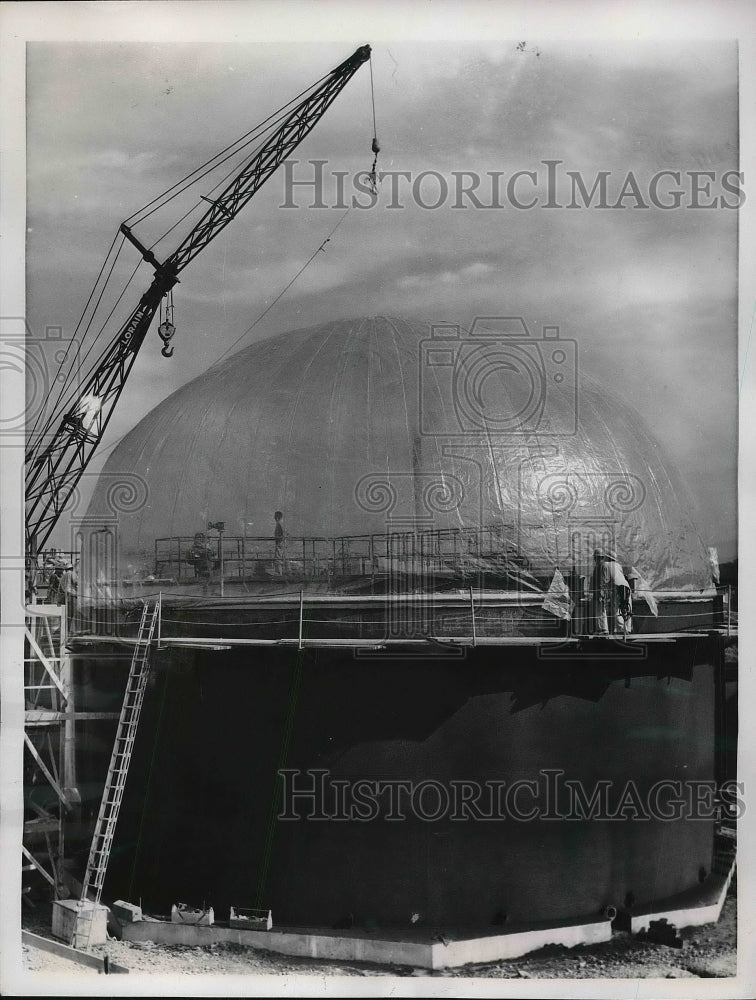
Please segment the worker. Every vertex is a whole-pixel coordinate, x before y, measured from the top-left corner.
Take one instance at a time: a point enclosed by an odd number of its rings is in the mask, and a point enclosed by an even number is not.
[[[26,562],[25,587],[25,599],[26,605],[36,603],[37,595],[37,583],[39,572],[35,557],[29,557]]]
[[[633,597],[640,584],[641,578],[639,573],[635,567],[624,567],[623,571],[628,584],[629,590],[627,596],[627,603],[623,614],[625,627],[624,628],[625,633],[629,633],[633,631]]]
[[[274,560],[275,571],[277,575],[283,575],[284,569],[284,556],[285,532],[282,523],[283,513],[278,509],[274,514],[275,525],[274,532],[275,551]]]
[[[192,547],[187,554],[187,561],[194,566],[196,576],[202,584],[203,595],[209,592],[212,579],[212,573],[215,561],[213,549],[207,542],[205,534],[201,532],[196,532]]]
[[[44,566],[45,574],[47,577],[47,603],[58,605],[64,603],[64,599],[61,587],[63,574],[65,567],[65,562],[54,547],[45,561]]]
[[[604,554],[599,550],[594,550],[594,565],[592,578],[593,622],[595,631],[599,636],[626,632],[625,623],[630,616],[630,599],[631,589],[617,560],[616,552],[608,549]]]
[[[71,621],[73,617],[75,610],[78,588],[78,556],[75,561],[67,563],[62,575],[60,591],[62,599],[58,599],[60,604],[65,603],[66,611],[67,621]]]

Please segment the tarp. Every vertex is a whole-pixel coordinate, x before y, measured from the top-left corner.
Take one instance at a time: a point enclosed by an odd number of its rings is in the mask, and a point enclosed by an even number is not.
[[[708,553],[694,526],[690,494],[638,414],[578,369],[571,345],[519,327],[499,335],[484,331],[433,330],[429,324],[377,317],[338,321],[278,335],[244,349],[178,390],[148,414],[113,450],[89,509],[89,517],[113,516],[114,476],[140,476],[144,500],[116,513],[122,560],[154,569],[154,539],[203,531],[209,521],[225,520],[227,534],[274,537],[274,511],[281,510],[287,538],[317,537],[321,539],[409,531],[482,530],[494,533],[503,556],[548,587],[555,570],[590,575],[594,548],[613,547],[623,567],[635,566],[653,591],[676,590],[701,591],[712,583]],[[474,551],[459,552],[460,567],[483,557]]]

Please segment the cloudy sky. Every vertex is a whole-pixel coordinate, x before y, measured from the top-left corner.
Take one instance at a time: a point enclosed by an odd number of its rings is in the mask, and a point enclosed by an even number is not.
[[[145,344],[103,443],[102,455],[159,400],[206,369],[239,339],[238,348],[276,333],[341,317],[384,314],[468,325],[475,315],[522,315],[535,331],[552,324],[578,343],[579,365],[636,406],[670,452],[696,495],[702,536],[728,559],[735,549],[737,253],[738,213],[730,208],[691,208],[691,181],[683,174],[684,204],[680,209],[641,208],[631,195],[616,209],[545,208],[546,159],[562,160],[559,172],[580,171],[589,189],[599,171],[608,171],[609,204],[615,203],[630,170],[646,202],[651,178],[660,171],[713,171],[716,179],[699,204],[726,195],[719,178],[738,167],[737,46],[718,42],[572,44],[516,38],[489,44],[379,43],[373,47],[376,112],[383,170],[440,173],[453,188],[445,202],[433,211],[413,202],[410,184],[400,183],[401,208],[391,208],[390,181],[384,180],[376,207],[350,211],[328,245],[252,333],[242,335],[299,270],[344,214],[341,208],[312,209],[303,188],[300,208],[285,209],[284,174],[276,174],[228,229],[187,268],[175,293],[175,357],[164,360],[154,332]],[[29,43],[27,55],[27,315],[33,331],[59,325],[69,336],[120,222],[328,71],[370,38],[368,33],[347,44]],[[297,153],[296,178],[312,177],[308,159],[328,160],[325,170],[347,171],[347,200],[353,174],[371,167],[372,122],[368,65],[360,70]],[[454,172],[502,172],[501,208],[454,207]],[[538,194],[540,205],[520,211],[506,200],[506,181],[517,171],[536,171],[535,189],[525,177],[516,190],[523,203]],[[151,277],[146,267],[130,304],[134,305]],[[439,194],[431,180],[421,190],[427,205]],[[478,197],[490,203],[490,180],[484,180]],[[559,204],[570,203],[568,185],[557,191]],[[669,179],[658,188],[665,199],[674,186]],[[336,191],[327,185],[324,201],[333,206]]]

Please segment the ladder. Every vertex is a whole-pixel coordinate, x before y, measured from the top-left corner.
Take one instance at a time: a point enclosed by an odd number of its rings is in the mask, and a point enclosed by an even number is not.
[[[157,598],[152,608],[146,600],[143,607],[137,640],[135,645],[109,767],[94,832],[87,866],[80,897],[79,916],[89,928],[83,933],[74,931],[74,939],[78,939],[78,946],[87,949],[96,905],[99,904],[127,777],[150,668],[150,648],[161,611],[161,597]],[[89,905],[91,899],[95,906]]]

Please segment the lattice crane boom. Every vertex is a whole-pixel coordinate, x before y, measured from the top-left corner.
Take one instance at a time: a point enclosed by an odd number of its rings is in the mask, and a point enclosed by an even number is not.
[[[206,198],[210,206],[175,250],[161,263],[124,222],[119,231],[138,249],[144,259],[155,268],[154,277],[131,314],[95,364],[73,400],[62,410],[55,410],[35,438],[26,454],[26,529],[28,550],[33,553],[44,546],[101,440],[145,338],[163,299],[177,283],[179,273],[228,225],[281,164],[305,138],[360,67],[370,58],[371,48],[365,44],[334,69],[289,112],[213,200]]]

